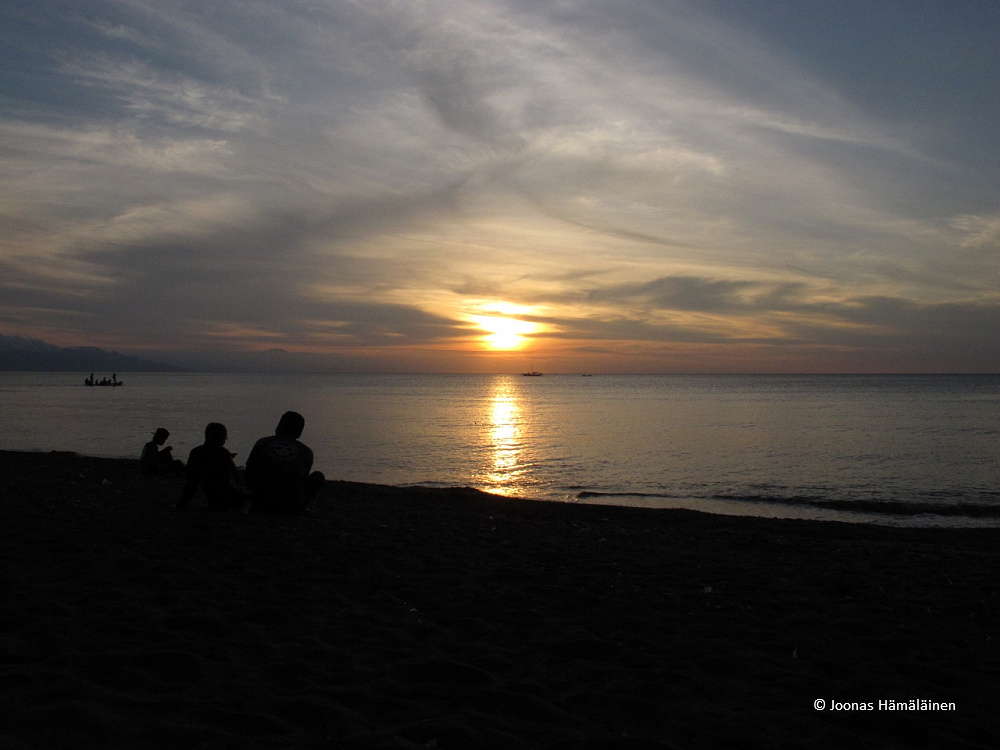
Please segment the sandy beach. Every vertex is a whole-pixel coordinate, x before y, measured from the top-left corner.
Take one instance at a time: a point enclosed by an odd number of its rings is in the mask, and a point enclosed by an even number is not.
[[[288,518],[211,511],[199,498],[185,511],[174,510],[182,479],[141,477],[137,461],[88,458],[72,454],[0,452],[2,615],[0,746],[7,748],[574,748],[941,748],[1000,746],[996,715],[1000,674],[1000,546],[997,529],[902,529],[511,500],[468,490],[409,489],[330,481],[307,516]]]

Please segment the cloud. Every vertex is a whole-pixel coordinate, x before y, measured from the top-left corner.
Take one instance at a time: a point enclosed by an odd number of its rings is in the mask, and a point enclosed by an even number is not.
[[[727,341],[735,346],[765,343],[776,346],[811,346],[892,351],[903,347],[916,357],[922,349],[926,355],[959,349],[984,348],[991,352],[1000,341],[1000,300],[929,303],[889,296],[834,297],[829,289],[817,289],[801,283],[770,283],[746,280],[739,281],[689,277],[664,277],[651,282],[592,289],[587,298],[605,305],[605,313],[595,320],[559,320],[560,326],[582,338],[604,338],[710,344]],[[689,314],[702,316],[692,320]]]
[[[104,87],[120,100],[129,116],[182,127],[195,127],[216,132],[235,133],[252,129],[262,123],[257,101],[234,90],[211,85],[178,73],[163,73],[152,69],[141,61],[120,61],[98,60],[86,66],[76,65],[67,66],[66,72],[87,85]]]
[[[618,300],[637,300],[648,306],[660,309],[695,311],[727,312],[749,307],[741,297],[743,293],[753,290],[760,291],[762,284],[742,281],[724,281],[690,277],[664,277],[650,282],[593,290],[587,296],[592,300],[599,301]]]
[[[11,149],[16,149],[24,155],[24,162],[36,163],[35,156],[41,156],[50,163],[62,161],[67,166],[71,162],[96,168],[131,169],[147,172],[182,172],[190,174],[217,174],[230,150],[226,140],[197,137],[177,137],[166,135],[154,138],[146,137],[125,128],[90,127],[85,129],[59,127],[47,124],[7,121],[0,124],[0,134]]]
[[[962,248],[983,248],[1000,249],[1000,214],[986,216],[964,215],[955,217],[951,222],[952,227],[962,233],[960,244]]]

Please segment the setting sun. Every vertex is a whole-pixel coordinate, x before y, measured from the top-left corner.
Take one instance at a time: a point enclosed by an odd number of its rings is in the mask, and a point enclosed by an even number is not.
[[[536,324],[514,318],[486,316],[474,316],[473,320],[488,333],[483,339],[487,346],[495,350],[508,350],[519,349],[527,343],[525,335],[534,332],[537,328]]]

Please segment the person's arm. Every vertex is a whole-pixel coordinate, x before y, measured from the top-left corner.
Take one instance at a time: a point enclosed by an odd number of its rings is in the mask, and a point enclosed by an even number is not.
[[[231,489],[241,493],[244,491],[243,482],[233,458],[237,454],[230,454],[229,465],[229,481]]]

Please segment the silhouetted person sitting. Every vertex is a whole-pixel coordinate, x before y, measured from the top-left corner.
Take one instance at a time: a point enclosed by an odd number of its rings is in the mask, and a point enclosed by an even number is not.
[[[299,413],[289,411],[282,416],[273,436],[264,437],[256,442],[246,462],[245,479],[253,495],[253,510],[289,514],[300,513],[306,509],[323,486],[325,478],[321,472],[311,472],[314,452],[298,440],[304,428],[304,419]]]
[[[140,460],[142,473],[150,475],[159,475],[180,472],[183,468],[182,462],[173,458],[171,446],[162,447],[169,435],[169,431],[162,427],[153,432],[153,438],[143,446]]]
[[[190,503],[200,486],[209,505],[214,508],[222,509],[239,507],[250,499],[243,491],[232,455],[224,446],[227,439],[227,430],[224,425],[212,422],[205,427],[205,442],[191,450],[188,459],[185,484],[176,507],[180,509],[186,507]]]

